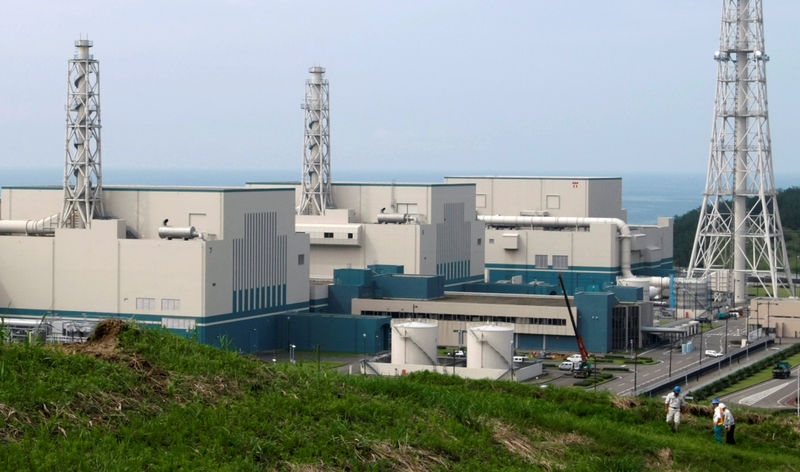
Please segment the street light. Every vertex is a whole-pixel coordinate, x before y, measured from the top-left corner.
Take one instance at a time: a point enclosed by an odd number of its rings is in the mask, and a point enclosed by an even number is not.
[[[294,364],[296,363],[295,356],[295,350],[296,346],[295,344],[291,344],[289,345],[290,349],[289,355],[290,359],[290,363],[292,364]]]
[[[728,341],[728,322],[729,318],[726,317],[725,322],[725,337],[724,354],[727,355]]]
[[[669,366],[668,379],[671,378],[672,366],[672,352],[674,349],[674,341],[673,341],[671,336],[670,335],[669,350]]]

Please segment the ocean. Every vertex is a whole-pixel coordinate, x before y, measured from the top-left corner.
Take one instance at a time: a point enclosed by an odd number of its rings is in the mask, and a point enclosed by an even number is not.
[[[628,212],[628,222],[632,224],[655,224],[659,216],[677,216],[700,206],[705,182],[705,174],[632,172],[623,174],[607,174],[623,177],[623,206]],[[116,169],[106,166],[104,170],[104,183],[120,185],[167,185],[240,186],[246,182],[263,181],[300,181],[300,171],[290,169],[239,169],[233,170],[185,169]],[[490,175],[485,173],[439,172],[405,172],[399,173],[344,170],[337,173],[334,169],[333,181],[420,182],[442,182],[445,175]],[[61,168],[39,169],[0,169],[0,186],[37,185],[60,185],[63,173]],[[776,176],[776,187],[783,188],[800,185],[800,174],[789,174]]]

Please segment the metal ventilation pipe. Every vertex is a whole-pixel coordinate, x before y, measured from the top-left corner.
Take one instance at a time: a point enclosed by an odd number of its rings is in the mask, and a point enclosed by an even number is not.
[[[195,238],[200,235],[194,226],[182,227],[171,227],[167,226],[168,222],[168,219],[164,219],[161,226],[158,229],[158,234],[160,238],[169,240],[176,238],[187,240]]]
[[[377,215],[377,222],[380,224],[402,224],[408,222],[413,221],[413,217],[411,215],[402,213],[381,213]]]
[[[37,220],[0,220],[0,234],[14,234],[37,235],[50,235],[54,234],[60,215],[56,214],[49,217]]]

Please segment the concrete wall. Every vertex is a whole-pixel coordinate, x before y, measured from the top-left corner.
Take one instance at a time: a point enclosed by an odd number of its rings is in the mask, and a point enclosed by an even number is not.
[[[476,187],[476,208],[479,215],[504,215],[513,216],[531,212],[545,212],[549,216],[580,216],[626,218],[626,213],[622,208],[621,192],[622,188],[621,178],[565,177],[478,177],[453,176],[444,178],[446,183],[474,183]]]
[[[446,276],[446,283],[451,286],[468,281],[482,278],[484,261],[483,250],[485,243],[482,224],[476,221],[474,189],[473,184],[351,183],[334,183],[331,188],[336,209],[323,216],[302,216],[298,218],[298,231],[312,231],[314,236],[327,232],[335,236],[328,239],[316,237],[311,238],[311,276],[316,279],[331,279],[336,268],[365,268],[369,265],[380,264],[404,265],[405,273],[431,275],[440,274]],[[377,218],[382,211],[386,213],[402,213],[412,215],[415,221],[403,224],[377,224]],[[283,184],[267,183],[247,183],[250,188],[273,188]],[[336,236],[351,231],[355,236],[351,242]],[[295,202],[300,203],[300,192],[295,191]]]
[[[486,266],[490,282],[509,280],[518,275],[522,277],[522,284],[536,281],[557,284],[557,273],[563,273],[570,292],[591,287],[602,288],[604,284],[615,283],[617,275],[621,274],[620,238],[615,224],[593,224],[579,228],[528,228],[506,229],[486,228]],[[666,276],[672,273],[672,218],[659,218],[659,225],[637,226],[631,227],[631,267],[634,274]],[[567,267],[555,266],[553,256],[567,256]],[[536,255],[547,256],[547,264],[541,267],[536,264]]]
[[[784,298],[780,299],[762,298],[754,298],[750,300],[748,325],[759,325],[769,330],[775,337],[800,338],[800,299]]]

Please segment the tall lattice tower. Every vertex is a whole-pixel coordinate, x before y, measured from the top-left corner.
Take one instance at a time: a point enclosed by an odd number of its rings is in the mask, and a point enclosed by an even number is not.
[[[795,291],[790,274],[774,183],[767,101],[766,64],[769,59],[764,46],[762,0],[723,0],[720,46],[714,57],[718,67],[714,118],[707,178],[698,226],[689,265],[689,275],[694,276],[709,276],[717,293],[733,294],[727,302],[741,305],[748,301],[747,285],[749,280],[754,282],[771,297],[777,296],[781,287]]]
[[[99,63],[89,52],[92,42],[85,38],[75,41],[77,51],[73,59],[69,60],[67,84],[65,169],[63,182],[64,196],[63,207],[60,220],[60,227],[77,228],[89,228],[93,217],[103,216],[102,193],[100,97],[99,92]]]
[[[311,78],[306,81],[305,98],[302,107],[305,111],[305,116],[302,185],[302,200],[298,210],[299,214],[319,215],[325,213],[326,208],[334,208],[331,190],[330,177],[330,143],[329,120],[329,87],[328,80],[324,78],[325,68],[317,66],[310,67]]]

